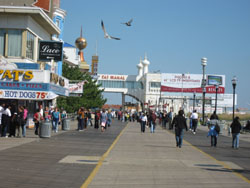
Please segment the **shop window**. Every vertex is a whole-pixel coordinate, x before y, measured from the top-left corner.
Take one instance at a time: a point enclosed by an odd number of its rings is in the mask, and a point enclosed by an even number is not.
[[[27,31],[27,35],[26,48],[26,57],[33,60],[34,58],[34,39],[35,37],[31,32]]]

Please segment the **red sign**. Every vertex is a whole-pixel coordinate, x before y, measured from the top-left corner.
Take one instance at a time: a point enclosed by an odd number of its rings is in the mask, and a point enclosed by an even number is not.
[[[179,92],[188,93],[186,92],[191,93],[195,92],[197,93],[201,93],[203,92],[201,87],[199,88],[179,88],[164,86],[162,84],[161,89],[161,91],[164,92]],[[206,93],[216,93],[216,89],[215,86],[206,86]],[[219,87],[218,90],[218,94],[224,94],[225,92],[225,88],[223,87]]]
[[[35,0],[37,1],[33,3],[33,6],[35,6],[39,7],[48,12],[50,12],[50,0]]]

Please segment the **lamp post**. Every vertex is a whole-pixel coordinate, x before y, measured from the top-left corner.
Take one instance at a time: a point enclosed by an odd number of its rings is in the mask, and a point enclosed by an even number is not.
[[[194,92],[193,95],[193,112],[195,109],[195,102],[196,92]]]
[[[203,95],[202,100],[202,123],[204,126],[205,114],[205,99],[206,87],[205,89],[206,85],[205,72],[205,67],[207,64],[207,58],[203,57],[202,59],[201,57],[201,62],[203,63],[201,63],[203,70],[202,68],[203,72],[202,85],[201,84],[202,88]]]
[[[184,111],[184,104],[183,91],[183,78],[185,74],[183,72],[182,75],[182,95],[181,93],[182,99],[182,108]]]
[[[236,84],[237,80],[235,75],[232,80],[233,92],[233,119],[234,121],[234,117],[235,105],[235,92]]]
[[[215,115],[217,111],[217,97],[219,85],[217,83],[215,86],[216,90],[215,103]]]

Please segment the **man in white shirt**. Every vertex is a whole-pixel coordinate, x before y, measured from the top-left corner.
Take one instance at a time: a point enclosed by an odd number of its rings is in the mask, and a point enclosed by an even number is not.
[[[6,137],[9,137],[5,134],[7,134],[7,131],[10,125],[11,115],[11,110],[10,112],[11,107],[9,104],[8,106],[2,113],[2,114],[4,117],[4,121],[2,125],[2,135],[0,136],[8,138]]]
[[[3,123],[2,118],[2,114],[4,110],[5,106],[4,102],[1,106],[0,104],[0,135],[2,132],[2,125]]]
[[[198,115],[196,111],[197,110],[194,110],[191,116],[192,122],[192,128],[193,134],[196,134],[196,131],[198,123]]]
[[[145,133],[143,132],[145,132],[145,127],[148,120],[146,115],[144,112],[141,119],[141,132]]]

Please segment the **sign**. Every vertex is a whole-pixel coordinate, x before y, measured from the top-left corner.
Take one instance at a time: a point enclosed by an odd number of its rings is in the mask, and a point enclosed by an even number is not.
[[[210,75],[208,75],[207,78],[207,84],[210,85],[222,85],[222,76]]]
[[[11,80],[13,79],[15,81],[19,81],[19,79],[26,80],[30,80],[34,77],[33,72],[33,71],[16,70],[1,70],[0,68],[0,79],[3,80]]]
[[[101,75],[97,75],[99,76],[99,80],[106,80],[121,81],[125,81],[127,79],[127,75],[109,75],[99,74]]]
[[[85,83],[85,81],[84,81],[77,83],[73,84],[69,84],[69,93],[73,93],[82,94],[83,92],[83,86]]]
[[[63,48],[63,44],[62,42],[52,41],[40,41],[39,46],[39,60],[42,61],[51,61],[52,58],[55,61],[62,61]]]
[[[197,92],[195,93],[200,93],[204,92],[202,90],[201,84],[202,86],[202,81],[203,75],[201,74],[171,74],[165,73],[161,75],[161,91],[163,92],[190,93]],[[225,91],[225,76],[223,75],[219,76],[222,77],[222,83],[218,89],[218,93],[224,93]],[[207,85],[206,87],[205,85],[206,93],[215,93],[216,91],[215,86],[213,85]],[[210,76],[209,74],[208,77]]]
[[[36,83],[18,82],[19,83],[11,82],[1,82],[0,80],[0,88],[6,90],[17,90],[34,91],[45,91],[49,92],[49,91],[53,92],[58,95],[68,96],[68,89],[61,87],[62,86],[46,83]]]
[[[17,90],[0,90],[0,98],[11,99],[20,99],[37,100],[43,100],[48,99],[48,92],[40,91],[33,91]]]

